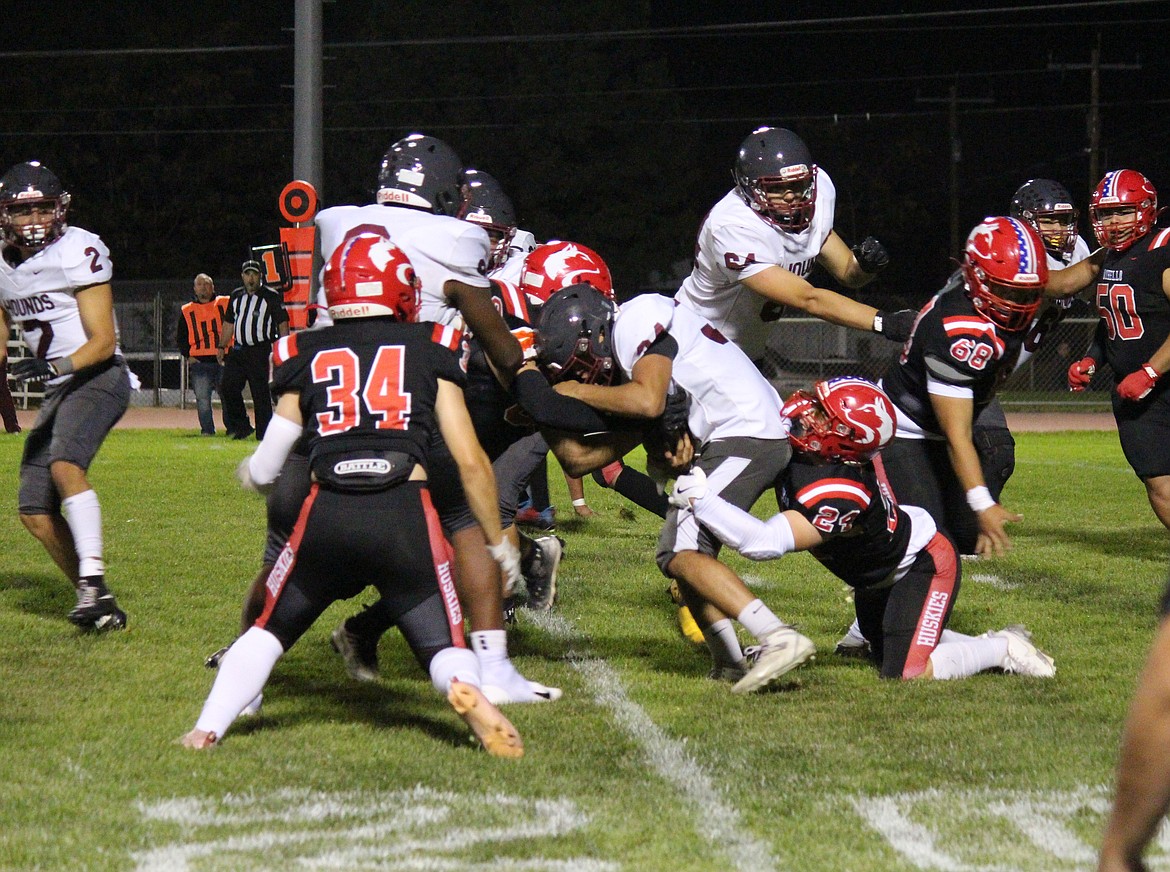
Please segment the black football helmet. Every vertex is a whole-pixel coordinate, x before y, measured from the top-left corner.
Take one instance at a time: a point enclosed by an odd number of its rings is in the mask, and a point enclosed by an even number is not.
[[[795,132],[782,128],[760,127],[746,138],[741,145],[733,170],[733,176],[741,197],[766,222],[785,232],[798,233],[811,226],[815,211],[816,189],[816,168],[807,145]]]
[[[379,204],[406,206],[446,216],[461,217],[466,206],[467,193],[462,162],[452,148],[440,139],[421,134],[412,134],[391,145],[383,158],[378,177],[376,200]]]
[[[466,209],[462,217],[466,220],[483,226],[491,241],[491,252],[488,263],[489,272],[502,266],[507,257],[510,245],[517,229],[517,222],[513,205],[497,180],[486,172],[469,168],[464,171],[468,189],[468,199]]]
[[[1071,195],[1063,185],[1051,179],[1031,179],[1023,184],[1014,194],[1010,206],[1009,216],[1028,222],[1041,237],[1046,251],[1055,258],[1067,264],[1073,254],[1077,240],[1079,211],[1074,207]],[[1045,229],[1040,226],[1040,220],[1059,223],[1060,230]]]
[[[66,215],[71,198],[56,175],[36,161],[29,161],[12,166],[0,179],[0,232],[5,242],[22,249],[39,250],[58,238],[66,229]],[[18,225],[13,219],[15,213],[30,206],[52,204],[52,214],[46,220]]]
[[[612,330],[616,311],[614,304],[589,284],[583,283],[567,287],[552,295],[540,310],[535,327],[535,345],[537,363],[552,383],[568,379],[604,385],[612,383],[617,371],[612,344]]]

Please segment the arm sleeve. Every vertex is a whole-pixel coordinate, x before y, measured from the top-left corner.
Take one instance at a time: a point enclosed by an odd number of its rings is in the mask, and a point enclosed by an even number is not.
[[[615,429],[609,420],[591,407],[579,400],[557,393],[540,372],[528,370],[520,373],[513,382],[512,391],[516,400],[537,425],[579,434],[589,434],[607,432]]]
[[[795,549],[795,539],[791,526],[782,512],[766,521],[762,521],[724,500],[715,493],[709,492],[693,502],[693,509],[698,520],[716,534],[718,538],[745,557],[754,560],[765,560],[779,558]]]
[[[247,463],[252,482],[262,487],[275,481],[281,470],[288,455],[303,433],[302,426],[279,415],[274,414],[265,432],[264,438]]]
[[[1083,356],[1091,358],[1098,363],[1104,361],[1105,323],[1104,319],[1100,319],[1095,329],[1090,343]]]

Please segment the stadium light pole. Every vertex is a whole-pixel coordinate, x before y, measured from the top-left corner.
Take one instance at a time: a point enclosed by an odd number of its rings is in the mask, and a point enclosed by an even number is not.
[[[294,26],[294,133],[293,178],[310,182],[321,196],[323,179],[322,132],[323,109],[322,104],[322,47],[322,0],[296,0]]]

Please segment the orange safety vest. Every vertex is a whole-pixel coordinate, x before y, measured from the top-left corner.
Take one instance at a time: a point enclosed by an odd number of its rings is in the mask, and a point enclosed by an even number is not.
[[[220,337],[223,318],[228,302],[228,296],[218,296],[205,304],[194,300],[183,305],[181,311],[186,326],[191,358],[215,358]]]

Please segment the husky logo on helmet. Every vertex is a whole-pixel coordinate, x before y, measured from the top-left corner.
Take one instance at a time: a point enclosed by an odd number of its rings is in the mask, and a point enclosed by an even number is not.
[[[1142,173],[1132,170],[1125,169],[1108,172],[1091,195],[1090,217],[1098,242],[1104,247],[1120,252],[1127,250],[1133,243],[1152,229],[1158,217],[1157,194],[1151,182]]]
[[[612,345],[612,330],[616,312],[613,303],[591,285],[582,283],[563,288],[549,298],[538,314],[535,327],[535,347],[537,364],[552,383],[570,379],[586,383],[607,384],[612,382],[617,372]]]
[[[1029,326],[1042,301],[1044,288],[1048,280],[1047,260],[1040,237],[1030,225],[1020,220],[1007,217],[987,217],[971,231],[967,241],[962,269],[967,292],[978,312],[1001,328],[1013,332],[1024,330]]]
[[[452,148],[442,140],[421,134],[412,134],[392,144],[381,162],[375,201],[380,204],[406,206],[441,215],[459,217],[465,208],[467,195],[462,162]]]
[[[486,267],[489,272],[498,269],[507,259],[511,242],[517,231],[517,222],[513,205],[496,179],[484,171],[468,168],[465,172],[468,193],[467,206],[462,216],[464,220],[481,225],[487,231],[491,245],[491,252]]]
[[[11,167],[0,179],[0,231],[5,242],[22,249],[39,250],[60,237],[66,229],[66,215],[71,199],[56,176],[37,161],[29,161]],[[33,221],[22,220],[31,216]]]
[[[614,295],[612,278],[608,267],[596,252],[581,244],[565,241],[554,241],[537,247],[526,257],[521,277],[521,290],[538,305],[545,302],[554,294],[564,288],[581,283],[588,283],[608,299],[613,301]]]
[[[350,318],[388,316],[403,322],[414,321],[420,302],[420,284],[406,254],[392,243],[382,228],[360,227],[350,232],[336,249],[325,267],[323,281],[329,314],[336,320]]]
[[[861,378],[841,377],[817,382],[812,393],[801,390],[794,393],[783,405],[782,414],[793,422],[789,440],[794,449],[832,461],[859,464],[869,461],[892,440],[896,427],[896,412],[888,396],[873,383]]]

